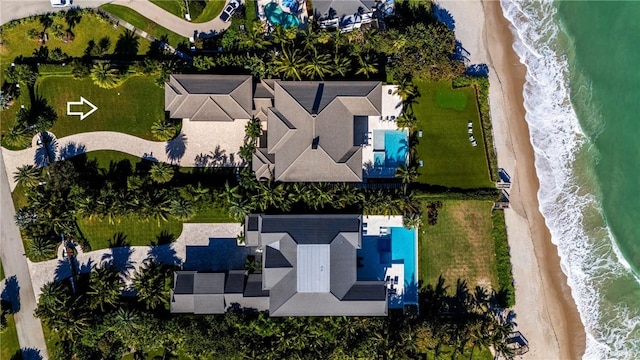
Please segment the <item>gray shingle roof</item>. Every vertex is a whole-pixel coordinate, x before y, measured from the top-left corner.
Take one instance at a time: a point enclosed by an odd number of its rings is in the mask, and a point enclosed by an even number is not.
[[[224,290],[224,294],[233,293],[243,293],[245,284],[245,270],[229,270],[226,278]]]
[[[329,15],[329,9],[334,9],[336,18],[339,18],[345,15],[352,15],[358,12],[359,8],[361,8],[366,11],[372,10],[375,4],[375,0],[313,0],[314,14],[317,14],[321,17],[325,17]]]
[[[263,290],[262,285],[262,274],[248,274],[246,286],[244,292],[244,297],[256,297],[269,296],[269,290]]]
[[[193,120],[216,121],[232,121],[236,119],[249,119],[253,108],[253,88],[252,77],[248,75],[194,75],[174,74],[169,77],[169,81],[165,85],[165,110],[169,111],[171,118],[188,118]]]
[[[360,247],[360,239],[361,215],[265,215],[258,215],[258,223],[256,227],[260,230],[259,243],[263,250],[263,287],[269,289],[270,303],[270,316],[303,315],[377,315],[381,316],[386,314],[386,292],[383,282],[361,283],[357,281],[357,256],[356,249]],[[340,301],[350,293],[349,302]],[[290,265],[285,267],[274,267],[278,263]],[[380,299],[380,288],[384,296]],[[367,290],[375,293],[367,295]],[[355,284],[361,286],[354,289]],[[317,252],[314,246],[319,247]],[[328,252],[319,251],[324,249]]]
[[[274,81],[274,107],[267,112],[267,153],[274,155],[274,178],[280,181],[301,181],[358,182],[362,181],[362,155],[361,146],[364,134],[354,134],[354,117],[380,115],[382,92],[381,82],[347,82],[343,81],[327,82],[300,81],[296,82]],[[265,160],[252,163],[258,178],[268,175]],[[360,126],[357,131],[362,131]]]

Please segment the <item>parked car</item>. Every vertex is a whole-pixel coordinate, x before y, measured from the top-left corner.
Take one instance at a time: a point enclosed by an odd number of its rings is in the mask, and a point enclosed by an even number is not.
[[[54,7],[64,7],[72,5],[72,0],[50,0],[51,6]]]
[[[229,2],[225,8],[220,16],[220,19],[224,22],[228,22],[239,6],[239,2],[234,0],[234,1]]]

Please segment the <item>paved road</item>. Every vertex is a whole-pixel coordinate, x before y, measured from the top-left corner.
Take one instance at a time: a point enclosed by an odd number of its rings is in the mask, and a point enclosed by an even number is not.
[[[19,230],[14,221],[15,212],[3,159],[0,158],[0,246],[0,255],[7,280],[15,274],[19,288],[19,311],[14,315],[19,341],[21,348],[31,348],[39,350],[44,359],[48,359],[48,355],[41,324],[39,320],[33,316],[36,305],[34,293],[26,257],[23,255],[25,252]]]
[[[4,24],[9,21],[14,19],[18,19],[34,15],[50,12],[55,12],[65,10],[68,8],[53,8],[49,0],[0,0],[0,25]],[[73,6],[83,7],[81,8],[96,7],[110,2],[113,0],[73,0]]]
[[[128,7],[136,11],[160,25],[174,32],[186,37],[192,37],[197,33],[201,33],[213,35],[218,33],[227,28],[231,24],[222,22],[218,17],[211,21],[204,23],[192,23],[178,17],[151,3],[147,0],[117,0],[112,3],[114,4]],[[227,2],[230,0],[223,0]]]
[[[172,14],[146,0],[118,0],[112,3],[119,5],[128,7],[138,12],[151,20],[172,31],[186,37],[192,37],[195,33],[214,34],[218,33],[227,28],[231,24],[222,22],[218,17],[211,21],[204,23],[191,23]],[[27,17],[33,15],[64,10],[68,8],[56,8],[52,7],[49,0],[0,0],[0,25],[12,20]],[[90,7],[97,7],[104,4],[112,2],[112,0],[72,0],[72,6],[77,6],[85,8]],[[230,0],[218,0],[227,2]]]

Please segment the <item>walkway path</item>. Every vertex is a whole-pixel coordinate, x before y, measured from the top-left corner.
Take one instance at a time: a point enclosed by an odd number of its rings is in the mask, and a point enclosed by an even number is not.
[[[242,230],[242,225],[238,223],[210,223],[206,224],[194,223],[184,223],[181,235],[172,243],[155,247],[147,246],[135,246],[104,249],[83,253],[80,248],[76,259],[79,272],[84,273],[90,271],[93,265],[98,265],[105,261],[111,261],[121,272],[127,286],[131,285],[131,281],[134,273],[148,258],[153,257],[160,263],[176,265],[183,264],[187,259],[187,246],[208,247],[213,239],[235,239]],[[67,278],[70,274],[70,268],[68,263],[62,256],[62,248],[59,248],[57,259],[36,263],[29,261],[29,269],[33,277],[33,283],[36,300],[40,295],[42,286],[48,282]],[[212,252],[200,252],[191,251],[189,261],[203,261],[193,257],[211,256]]]
[[[194,35],[201,33],[209,35],[216,35],[230,26],[230,22],[225,23],[217,17],[209,22],[203,23],[192,23],[178,17],[153,4],[147,0],[116,0],[112,4],[124,6],[136,11],[156,23],[174,32],[186,37],[194,37]],[[226,0],[225,7],[229,0]]]
[[[48,355],[41,324],[39,320],[33,316],[36,305],[32,280],[27,263],[27,259],[24,255],[25,252],[19,230],[14,221],[15,211],[9,187],[8,179],[3,160],[0,160],[0,255],[7,281],[4,285],[9,287],[8,292],[14,289],[14,294],[7,294],[9,298],[15,299],[13,306],[17,311],[14,315],[19,343],[22,349],[27,348],[37,349],[45,360]]]

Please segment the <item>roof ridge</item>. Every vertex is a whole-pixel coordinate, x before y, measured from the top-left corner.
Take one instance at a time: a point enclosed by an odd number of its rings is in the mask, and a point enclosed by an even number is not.
[[[240,108],[241,108],[250,118],[252,114],[250,114],[238,101],[233,95],[239,89],[248,81],[252,81],[252,77],[250,76],[237,86],[230,92],[229,92],[228,96],[233,99]],[[251,98],[253,102],[253,88],[251,90],[252,94]]]

